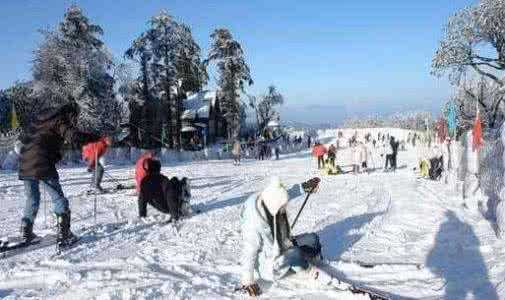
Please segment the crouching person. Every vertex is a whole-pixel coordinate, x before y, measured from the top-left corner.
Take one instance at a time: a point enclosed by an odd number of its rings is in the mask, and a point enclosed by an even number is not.
[[[149,159],[145,163],[146,167],[145,169],[147,174],[142,180],[140,186],[140,190],[138,198],[139,217],[143,218],[147,216],[147,204],[149,204],[159,211],[166,214],[170,214],[173,220],[177,220],[182,216],[191,214],[191,209],[189,204],[189,200],[191,196],[188,179],[183,177],[181,181],[176,177],[169,179],[161,173],[161,164],[159,160]]]
[[[255,279],[255,270],[263,280],[279,280],[292,273],[302,273],[310,280],[325,285],[332,285],[339,289],[348,290],[351,286],[334,278],[314,264],[321,258],[321,247],[318,236],[314,233],[310,233],[291,237],[286,208],[289,198],[294,198],[303,194],[303,189],[297,184],[287,191],[278,178],[274,177],[266,188],[260,193],[251,196],[245,203],[241,213],[241,226],[243,241],[241,260],[241,288],[252,297],[261,294],[261,290]],[[312,192],[317,191],[318,179],[313,179],[302,185],[313,184]]]

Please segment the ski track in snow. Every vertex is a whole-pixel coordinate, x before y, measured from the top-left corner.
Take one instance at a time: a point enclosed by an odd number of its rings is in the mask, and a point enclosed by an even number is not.
[[[231,161],[206,161],[163,166],[163,172],[168,176],[191,177],[193,208],[201,212],[174,225],[152,208],[148,208],[149,217],[142,221],[137,218],[136,197],[132,190],[123,190],[113,194],[97,195],[97,223],[95,227],[93,215],[95,196],[83,196],[91,178],[83,166],[66,167],[59,170],[63,188],[71,203],[74,232],[83,235],[80,244],[56,256],[54,247],[48,247],[0,261],[0,299],[249,299],[234,290],[239,283],[239,257],[241,248],[239,215],[242,203],[253,193],[264,187],[271,175],[279,175],[287,186],[321,175],[316,169],[317,164],[306,152],[285,156],[279,161],[245,161],[239,166],[234,166]],[[444,184],[415,178],[412,169],[415,163],[415,150],[399,153],[400,169],[395,173],[374,172],[358,175],[321,176],[320,191],[311,197],[293,233],[316,232],[320,235],[328,271],[342,277],[392,294],[395,299],[458,299],[462,294],[471,299],[492,299],[491,286],[502,300],[505,296],[505,244],[496,239],[491,225],[476,212],[463,209],[460,198]],[[2,171],[0,175],[0,200],[2,204],[0,215],[0,236],[17,234],[24,201],[23,188],[15,173]],[[260,299],[368,299],[363,296],[355,296],[305,284],[297,275],[277,283],[260,282],[265,293]],[[47,220],[44,216],[44,203],[40,208],[34,231],[41,235],[53,232],[55,219],[52,215],[52,205],[46,197]],[[105,169],[123,184],[133,184],[133,166],[110,166]],[[293,219],[301,204],[303,196],[289,202],[288,212]],[[361,268],[351,261],[385,263],[372,268]],[[339,152],[337,161],[343,165],[350,155],[348,149]],[[372,157],[377,166],[384,162],[377,153]],[[115,185],[106,176],[104,186]],[[456,219],[447,217],[446,211],[453,211]],[[465,294],[453,292],[452,287],[460,288]]]

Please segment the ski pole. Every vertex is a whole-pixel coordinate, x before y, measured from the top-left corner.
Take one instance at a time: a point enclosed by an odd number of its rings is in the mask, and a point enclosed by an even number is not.
[[[104,174],[115,183],[119,186],[123,187],[123,186],[118,179],[115,178],[104,170]],[[120,189],[119,187],[118,189]]]
[[[98,161],[98,157],[96,149],[95,152],[95,176],[94,181],[95,187],[97,187],[98,173],[98,165],[97,167]],[[94,226],[96,229],[97,221],[97,193],[95,193],[94,200]]]
[[[291,230],[293,229],[298,219],[306,204],[309,198],[315,189],[318,187],[319,183],[319,177],[317,180],[317,183],[313,186],[307,195],[303,203],[294,220],[291,226]]]

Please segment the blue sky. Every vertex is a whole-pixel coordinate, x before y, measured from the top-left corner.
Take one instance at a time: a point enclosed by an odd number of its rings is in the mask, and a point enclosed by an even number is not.
[[[120,57],[134,38],[147,28],[149,18],[163,9],[192,28],[194,35],[206,54],[209,43],[209,34],[217,27],[227,27],[242,44],[256,84],[248,90],[252,94],[261,94],[271,82],[286,96],[286,106],[300,107],[314,105],[345,108],[349,112],[376,112],[380,113],[425,108],[436,112],[454,91],[445,79],[437,79],[430,75],[431,59],[441,37],[443,28],[449,16],[458,10],[476,2],[467,0],[420,0],[414,1],[398,0],[338,1],[334,0],[314,1],[261,0],[235,1],[174,0],[170,1],[152,0],[146,1],[132,0],[110,1],[86,0],[80,1],[58,0],[2,0],[0,14],[0,89],[7,87],[17,80],[30,78],[32,53],[40,41],[40,35],[37,30],[41,28],[54,28],[63,17],[64,9],[72,3],[78,4],[93,23],[101,25],[105,32],[103,39],[114,55]]]

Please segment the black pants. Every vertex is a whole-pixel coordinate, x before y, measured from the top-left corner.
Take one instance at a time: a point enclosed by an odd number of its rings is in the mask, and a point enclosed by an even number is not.
[[[385,169],[388,169],[388,166],[392,168],[393,166],[393,155],[391,154],[387,154],[386,156]]]
[[[331,166],[335,167],[335,155],[330,155],[332,154],[328,155],[328,161],[331,165]]]
[[[325,167],[324,156],[318,156],[318,169],[324,168]]]

